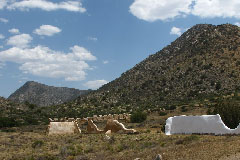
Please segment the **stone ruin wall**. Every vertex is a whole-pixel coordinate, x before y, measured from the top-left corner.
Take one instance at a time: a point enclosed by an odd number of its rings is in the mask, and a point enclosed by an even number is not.
[[[62,118],[49,118],[50,122],[75,122],[75,121],[79,123],[81,120],[86,119],[90,119],[94,121],[95,122],[101,122],[106,121],[110,119],[117,120],[124,120],[126,122],[130,122],[130,120],[131,114],[123,113],[125,114],[115,114],[111,115],[113,114],[105,115],[93,115],[93,117],[79,118],[66,118],[68,117]]]
[[[49,118],[50,123],[49,124],[48,129],[48,133],[49,135],[58,134],[68,134],[81,133],[81,129],[80,126],[82,123],[83,122],[88,122],[86,121],[91,120],[94,122],[104,122],[110,120],[123,120],[126,122],[130,122],[130,120],[131,114],[126,114],[118,114],[110,115],[112,114],[106,115],[94,115],[93,117],[81,118],[66,118],[68,117],[62,118]]]

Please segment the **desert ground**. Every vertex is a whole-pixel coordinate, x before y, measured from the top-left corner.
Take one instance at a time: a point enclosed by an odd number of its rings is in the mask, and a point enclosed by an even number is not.
[[[87,134],[85,130],[86,126],[82,126],[83,133],[79,134],[59,135],[47,135],[47,125],[27,126],[2,129],[0,133],[0,159],[5,160],[86,160],[133,160],[137,158],[145,160],[154,160],[157,154],[161,154],[164,160],[172,160],[177,159],[181,160],[192,159],[197,160],[195,159],[203,160],[210,159],[214,160],[221,159],[233,160],[238,158],[240,154],[240,137],[237,135],[213,136],[215,135],[175,135],[167,136],[164,134],[162,126],[164,126],[166,118],[172,115],[181,114],[178,109],[173,113],[169,112],[167,116],[160,116],[156,113],[150,113],[146,121],[142,123],[124,123],[127,128],[134,128],[140,133],[136,134],[119,134],[115,133],[110,135],[110,139],[106,138],[105,134]],[[203,114],[207,111],[200,107],[195,107],[194,111],[185,112],[186,115],[195,113],[197,115]],[[104,123],[96,123],[100,128],[104,127]]]

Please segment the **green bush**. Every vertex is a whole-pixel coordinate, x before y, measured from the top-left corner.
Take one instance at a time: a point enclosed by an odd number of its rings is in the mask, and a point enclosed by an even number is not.
[[[0,117],[0,128],[9,127],[13,127],[18,126],[18,125],[17,121],[13,118],[5,117]]]
[[[132,114],[130,119],[132,123],[140,123],[146,120],[147,116],[147,113],[138,111]]]
[[[29,103],[28,101],[25,101],[25,105],[27,105],[29,109],[33,109],[37,107],[37,105]]]
[[[239,125],[240,121],[240,107],[238,102],[236,101],[225,99],[223,100],[218,100],[217,104],[211,109],[208,110],[208,114],[218,114],[222,117],[221,118],[225,124],[226,125],[230,128],[234,129],[235,128]]]
[[[37,119],[35,117],[28,115],[28,116],[24,118],[25,124],[28,125],[38,125],[39,124]]]
[[[166,110],[175,110],[176,108],[176,106],[173,105],[165,107]]]
[[[159,116],[163,116],[167,115],[167,113],[163,111],[160,111],[159,114]]]
[[[187,112],[188,110],[186,106],[182,106],[181,108],[181,112]]]

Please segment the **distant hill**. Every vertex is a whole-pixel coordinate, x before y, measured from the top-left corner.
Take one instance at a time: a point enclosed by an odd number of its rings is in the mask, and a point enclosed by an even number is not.
[[[37,107],[36,105],[28,103],[16,103],[10,100],[3,97],[0,97],[0,130],[1,130],[6,127],[12,127],[26,125],[49,124],[48,118],[50,117],[49,108],[52,108],[50,107]]]
[[[2,97],[0,97],[0,117],[8,117],[8,115],[12,113],[15,114],[13,113],[18,113],[18,111],[21,112],[23,112],[27,110],[27,107],[23,104],[19,105],[21,104],[17,104],[13,102]],[[13,111],[14,109],[14,112]]]
[[[32,81],[28,81],[21,87],[8,97],[8,99],[18,103],[29,102],[30,104],[34,104],[40,106],[47,106],[61,104],[65,102],[68,102],[73,100],[80,96],[84,95],[90,92],[90,90],[80,90],[72,88],[48,86],[37,82]]]
[[[36,124],[42,124],[47,122],[47,118],[48,118],[47,112],[39,112],[40,110],[36,109],[38,108],[33,105],[20,104],[16,103],[15,103],[10,100],[0,97],[0,129],[6,127],[11,127],[23,125]]]
[[[80,113],[85,113],[87,108],[89,108],[88,113],[92,114],[94,109],[100,113],[108,112],[127,111],[138,108],[153,108],[164,107],[190,101],[200,97],[205,97],[217,94],[225,94],[234,92],[240,90],[240,27],[229,24],[220,25],[200,24],[194,26],[184,33],[172,43],[164,48],[160,51],[141,62],[131,69],[122,74],[119,78],[103,86],[99,89],[83,97],[80,97],[76,100],[64,106],[74,109]]]

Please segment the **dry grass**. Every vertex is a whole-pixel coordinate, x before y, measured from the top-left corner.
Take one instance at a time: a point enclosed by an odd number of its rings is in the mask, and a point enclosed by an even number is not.
[[[146,160],[153,160],[157,154],[161,154],[165,160],[171,160],[178,159],[182,160],[191,159],[214,159],[223,159],[232,155],[240,153],[240,145],[239,147],[240,140],[239,136],[224,136],[202,135],[179,135],[167,136],[161,132],[161,124],[167,117],[163,117],[159,116],[155,113],[148,117],[147,121],[141,124],[127,124],[127,127],[135,127],[140,133],[135,135],[117,134],[112,134],[110,140],[106,140],[105,135],[89,134],[64,135],[52,136],[47,136],[45,132],[46,130],[46,126],[29,126],[17,128],[11,132],[0,132],[0,159],[3,160],[89,160],[132,160],[136,158],[140,158]],[[192,113],[201,113],[204,111],[196,109]],[[175,113],[179,113],[177,109]],[[169,113],[170,115],[174,113]]]

